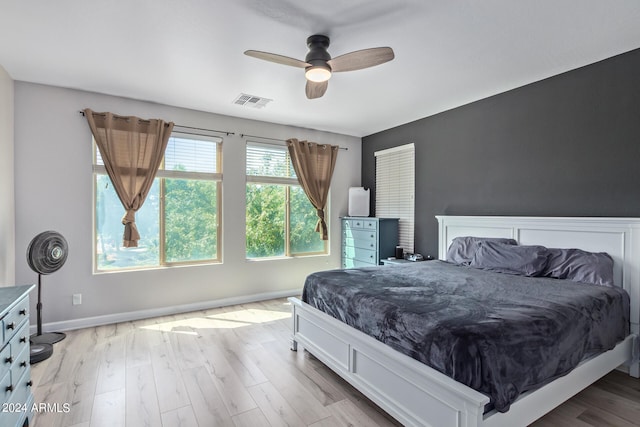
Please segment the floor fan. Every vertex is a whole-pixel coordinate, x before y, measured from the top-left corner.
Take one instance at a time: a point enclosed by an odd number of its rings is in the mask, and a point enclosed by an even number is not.
[[[53,351],[53,344],[60,341],[66,337],[65,333],[58,332],[42,333],[42,305],[41,294],[42,276],[50,274],[60,269],[64,264],[67,258],[68,252],[68,245],[66,240],[61,234],[54,231],[45,231],[34,237],[27,248],[27,259],[29,267],[38,274],[37,328],[37,333],[30,337],[31,348],[30,357],[30,363],[37,363],[50,357]]]

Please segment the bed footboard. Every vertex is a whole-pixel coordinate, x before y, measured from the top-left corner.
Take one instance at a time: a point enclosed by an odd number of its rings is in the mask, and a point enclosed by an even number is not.
[[[409,357],[404,355],[353,329],[333,318],[314,309],[296,298],[289,298],[293,311],[293,327],[292,350],[298,343],[404,425],[413,426],[440,426],[473,427],[482,425],[484,407],[489,401],[488,397],[455,381]]]

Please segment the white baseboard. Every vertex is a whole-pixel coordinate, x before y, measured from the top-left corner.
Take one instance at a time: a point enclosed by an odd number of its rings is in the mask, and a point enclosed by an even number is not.
[[[254,302],[300,295],[301,289],[288,290],[248,295],[200,302],[188,304],[113,314],[54,322],[43,324],[42,328],[43,332],[61,331],[66,331],[90,327],[155,317],[203,310],[220,307]],[[31,334],[37,333],[37,325],[32,324],[30,327]],[[31,320],[36,320],[35,313],[32,313]]]

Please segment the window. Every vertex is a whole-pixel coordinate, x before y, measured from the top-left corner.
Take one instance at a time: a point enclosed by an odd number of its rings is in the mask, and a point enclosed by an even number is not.
[[[318,254],[327,253],[327,244],[315,230],[317,220],[316,211],[299,185],[286,146],[253,142],[248,142],[246,150],[246,254],[247,258],[260,258]]]
[[[220,261],[220,224],[222,175],[221,170],[221,139],[216,137],[187,135],[174,132],[168,142],[164,158],[145,203],[136,215],[136,223],[141,237],[138,248],[122,248],[123,227],[120,221],[125,212],[106,172],[99,151],[94,144],[94,167],[95,199],[94,224],[95,246],[94,267],[95,271],[108,271]]]
[[[415,166],[414,143],[379,151],[374,153],[376,160],[376,174],[375,211],[376,217],[385,218],[399,218],[399,245],[403,247],[404,251],[410,253],[414,253],[414,208],[415,186]]]

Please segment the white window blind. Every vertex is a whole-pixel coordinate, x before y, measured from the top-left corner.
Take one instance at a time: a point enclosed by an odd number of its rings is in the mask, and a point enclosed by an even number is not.
[[[168,141],[164,156],[164,162],[160,166],[156,176],[159,178],[163,177],[189,179],[222,179],[221,164],[218,152],[222,139],[217,137],[203,136],[184,136],[174,131]],[[94,171],[101,173],[106,173],[100,151],[96,148],[95,153],[96,157]]]
[[[218,164],[217,159],[217,147],[216,143],[220,140],[202,140],[190,138],[172,137],[169,140],[165,151],[164,162],[164,170],[172,170],[193,172],[214,173],[220,172],[217,169]]]
[[[375,213],[378,218],[399,218],[399,245],[403,247],[404,252],[414,253],[415,171],[415,153],[414,144],[412,143],[385,150],[378,151],[374,153],[376,160],[376,176]]]
[[[248,142],[246,150],[246,169],[247,181],[254,182],[281,184],[290,184],[297,185],[298,181],[293,168],[289,155],[288,148],[284,145],[269,144],[256,142]]]

